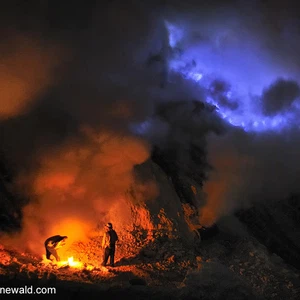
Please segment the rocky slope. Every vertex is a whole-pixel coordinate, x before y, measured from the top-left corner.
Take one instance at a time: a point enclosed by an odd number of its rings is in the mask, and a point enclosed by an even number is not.
[[[300,212],[300,204],[298,196],[294,196],[281,201],[277,201],[267,205],[265,204],[255,204],[252,208],[238,212],[237,215],[240,220],[247,225],[248,228],[252,235],[256,237],[261,243],[267,247],[270,253],[274,253],[283,259],[288,264],[300,270],[300,228],[299,224]]]
[[[119,221],[117,217],[111,221],[119,228],[120,242],[117,247],[115,268],[104,268],[100,266],[102,253],[100,248],[102,229],[87,242],[77,242],[68,248],[65,255],[72,256],[81,264],[78,268],[67,263],[59,266],[46,262],[39,256],[4,246],[0,247],[0,263],[1,281],[3,286],[21,286],[25,285],[42,286],[55,286],[60,295],[69,299],[93,298],[104,296],[110,299],[126,295],[140,298],[173,299],[299,299],[300,291],[300,272],[298,266],[299,231],[297,223],[299,210],[295,198],[283,203],[275,203],[271,206],[257,205],[247,210],[237,213],[237,217],[228,217],[221,220],[212,228],[202,228],[196,215],[196,208],[202,205],[197,196],[202,187],[196,183],[194,172],[173,173],[173,169],[163,165],[165,153],[160,152],[154,159],[137,168],[140,178],[154,178],[161,192],[151,201],[143,203],[133,201],[137,192],[133,188],[128,194],[128,198],[119,209],[128,210]],[[0,208],[6,221],[2,223],[2,232],[6,232],[8,228],[18,228],[14,212],[15,204],[7,196],[14,197],[8,193],[7,184],[2,178],[2,187],[7,189],[3,202],[8,204]]]
[[[139,297],[150,297],[156,299],[281,299],[287,298],[292,299],[299,299],[300,277],[299,271],[286,264],[276,255],[270,254],[266,248],[254,238],[244,232],[241,225],[237,219],[231,218],[222,221],[219,225],[219,230],[218,234],[189,249],[183,246],[182,242],[163,236],[148,244],[134,255],[126,255],[121,246],[117,248],[118,260],[115,268],[104,268],[99,265],[100,252],[94,253],[94,258],[89,251],[90,258],[89,263],[83,264],[81,268],[72,267],[67,264],[60,267],[46,262],[27,253],[21,253],[1,247],[0,258],[1,283],[5,286],[20,286],[32,284],[34,286],[53,286],[57,288],[57,293],[70,299],[80,299],[88,295],[93,298],[101,296],[106,296],[110,299],[124,295]],[[240,225],[240,233],[236,233],[235,225]],[[99,241],[95,240],[90,242],[96,246]]]

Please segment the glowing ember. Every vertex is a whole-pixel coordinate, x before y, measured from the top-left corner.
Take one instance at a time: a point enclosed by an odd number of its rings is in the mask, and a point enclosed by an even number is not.
[[[77,268],[79,269],[83,268],[83,263],[82,263],[78,261],[74,261],[74,258],[73,257],[69,257],[67,261],[61,261],[56,264],[60,267],[69,266],[73,268]]]
[[[90,265],[89,264],[86,268],[86,270],[91,271],[94,269],[94,266]]]
[[[68,264],[70,267],[81,268],[82,268],[82,263],[77,261],[74,261],[73,257],[69,257],[68,260]]]

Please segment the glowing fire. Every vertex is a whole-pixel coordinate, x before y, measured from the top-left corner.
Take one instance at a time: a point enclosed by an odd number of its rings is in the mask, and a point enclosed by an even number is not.
[[[68,262],[69,266],[74,267],[78,267],[79,265],[79,268],[82,264],[82,263],[74,261],[73,257],[69,257],[68,260]]]
[[[82,263],[78,261],[74,261],[74,258],[72,257],[68,257],[69,258],[65,261],[62,261],[58,262],[58,266],[62,267],[65,266],[69,266],[71,267],[80,269],[83,268],[83,263]]]
[[[91,271],[95,269],[95,266],[93,265],[84,263],[79,261],[75,261],[73,256],[67,258],[67,260],[59,261],[60,262],[52,261],[50,262],[43,254],[43,262],[46,264],[53,264],[57,266],[59,268],[69,267],[82,270],[83,269],[87,269],[85,270]]]

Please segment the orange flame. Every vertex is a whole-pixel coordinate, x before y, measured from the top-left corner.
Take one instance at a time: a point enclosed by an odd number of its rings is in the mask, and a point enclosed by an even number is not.
[[[60,267],[68,266],[73,268],[82,269],[84,267],[82,262],[76,261],[75,262],[73,257],[67,257],[69,258],[65,261],[61,261],[56,264]]]

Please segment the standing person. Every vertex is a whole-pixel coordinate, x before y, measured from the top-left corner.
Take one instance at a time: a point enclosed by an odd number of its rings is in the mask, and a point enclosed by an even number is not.
[[[60,258],[58,254],[57,250],[65,245],[66,239],[69,237],[65,236],[56,235],[48,238],[44,243],[46,251],[46,257],[48,260],[52,260],[51,257],[51,255],[55,258],[57,262],[60,261]]]
[[[116,232],[113,228],[112,223],[107,223],[105,226],[105,230],[102,241],[102,249],[104,249],[103,259],[102,266],[106,266],[108,259],[109,257],[110,259],[110,266],[113,267],[114,267],[114,261],[115,249],[115,245],[118,240],[118,237]]]

